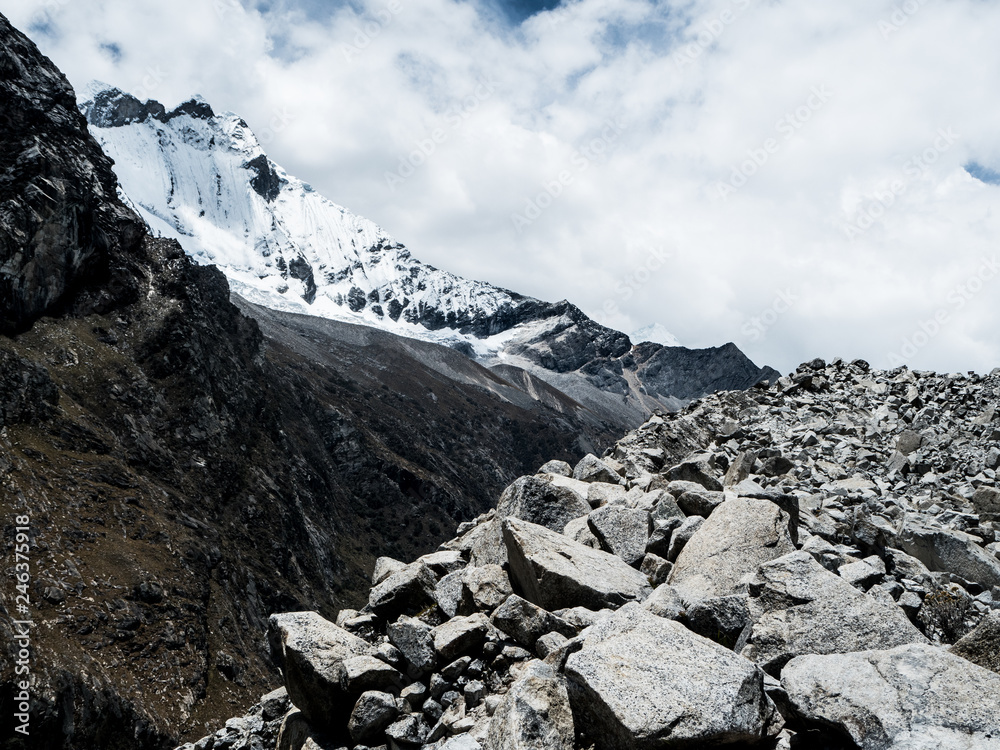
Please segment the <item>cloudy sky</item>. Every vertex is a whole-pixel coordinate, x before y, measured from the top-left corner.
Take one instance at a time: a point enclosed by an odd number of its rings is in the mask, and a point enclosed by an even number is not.
[[[94,78],[172,106],[199,92],[217,109],[238,112],[253,126],[272,159],[332,199],[380,224],[428,263],[544,299],[570,299],[598,320],[626,332],[659,322],[690,347],[735,342],[756,361],[788,370],[811,357],[862,357],[881,367],[905,363],[917,369],[989,371],[1000,364],[1000,51],[1000,4],[979,0],[843,0],[822,4],[769,0],[545,0],[357,0],[351,3],[310,0],[0,0],[0,10],[60,65],[78,89]]]

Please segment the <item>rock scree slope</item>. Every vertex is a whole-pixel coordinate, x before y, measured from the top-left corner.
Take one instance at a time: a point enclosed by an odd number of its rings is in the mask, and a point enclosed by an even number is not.
[[[420,748],[424,750],[702,748],[715,747],[850,750],[997,750],[1000,746],[1000,675],[997,671],[1000,593],[992,578],[1000,568],[998,488],[1000,369],[988,376],[871,370],[866,362],[813,360],[770,386],[712,395],[675,414],[654,416],[599,457],[590,454],[575,465],[553,460],[510,485],[497,508],[457,528],[456,538],[410,563],[383,557],[375,567],[370,605],[341,611],[325,625],[334,644],[357,635],[374,656],[362,662],[342,648],[317,645],[296,656],[340,678],[318,689],[322,705],[338,705],[340,717],[295,701],[305,684],[297,671],[284,669],[285,685],[195,747],[364,748]],[[566,490],[589,504],[588,522],[617,507],[644,516],[642,559],[571,517],[561,535],[550,526],[574,504]],[[287,638],[311,612],[272,616],[271,639]],[[262,706],[277,695],[285,699],[285,715],[265,721]],[[678,552],[673,537],[686,536]]]

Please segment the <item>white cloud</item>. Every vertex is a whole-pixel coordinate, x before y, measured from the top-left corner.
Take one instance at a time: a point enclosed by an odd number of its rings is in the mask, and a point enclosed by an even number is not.
[[[248,12],[230,0],[160,3],[109,0],[0,0],[11,22],[28,31],[78,87],[95,77],[173,105],[197,91],[219,109],[232,109],[268,136],[271,157],[333,199],[378,222],[429,263],[545,299],[567,299],[626,332],[659,321],[687,345],[710,346],[733,340],[754,359],[787,369],[812,356],[861,356],[883,367],[943,308],[949,320],[907,360],[917,368],[987,371],[1000,364],[999,277],[958,305],[948,297],[997,252],[999,187],[973,179],[961,167],[970,160],[1000,169],[999,57],[991,30],[999,27],[1000,7],[975,0],[851,0],[823,5],[757,0],[576,0],[512,28],[476,4],[451,0],[369,0],[322,15],[299,13],[293,3]],[[400,185],[385,178],[422,147],[429,154]],[[511,218],[559,191],[539,217],[519,230]],[[670,256],[664,264],[650,263],[651,251]],[[718,186],[742,184],[722,199]],[[120,60],[101,48],[117,44]]]

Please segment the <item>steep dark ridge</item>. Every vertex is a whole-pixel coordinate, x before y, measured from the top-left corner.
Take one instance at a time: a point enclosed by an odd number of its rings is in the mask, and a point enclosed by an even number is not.
[[[28,39],[14,32],[5,19],[0,19],[0,134],[0,164],[4,169],[0,185],[0,331],[10,333],[22,330],[41,314],[64,308],[79,312],[100,311],[134,297],[135,289],[128,274],[115,266],[133,252],[143,234],[142,223],[115,199],[116,180],[111,165],[87,131],[68,82]]]
[[[148,237],[140,219],[118,201],[111,164],[87,132],[66,79],[0,15],[0,243],[4,284],[0,310],[6,335],[0,336],[0,499],[4,520],[0,680],[0,746],[34,748],[160,748],[203,732],[277,683],[260,635],[271,612],[305,607],[330,614],[364,596],[375,555],[389,553],[408,560],[449,537],[456,524],[486,509],[507,482],[555,455],[570,460],[583,454],[582,434],[598,448],[611,442],[610,432],[580,408],[552,409],[449,349],[402,340],[255,313],[261,326],[234,307],[222,272],[190,261],[176,242]],[[24,745],[13,733],[13,593],[14,515],[31,515],[32,716],[30,741]]]
[[[638,376],[648,393],[661,397],[673,397],[684,400],[696,399],[713,392],[729,390],[746,390],[762,380],[773,382],[781,374],[769,367],[758,368],[732,342],[720,347],[701,349],[690,349],[683,347],[667,347],[648,342],[635,347],[632,354]]]

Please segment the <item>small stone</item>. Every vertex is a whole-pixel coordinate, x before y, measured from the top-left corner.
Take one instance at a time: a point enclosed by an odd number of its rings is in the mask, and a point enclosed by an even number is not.
[[[554,474],[568,477],[572,476],[572,467],[567,462],[559,460],[551,460],[541,466],[536,473],[541,474]]]
[[[615,484],[624,483],[624,479],[606,463],[592,454],[588,454],[574,467],[573,478],[586,482],[605,482]]]
[[[352,739],[358,743],[378,738],[384,729],[396,719],[399,713],[395,700],[391,694],[375,691],[366,691],[358,700],[351,714],[348,726],[348,730]]]
[[[477,706],[482,700],[485,694],[485,687],[484,683],[478,680],[470,680],[465,686],[463,690],[466,706],[471,709]]]
[[[544,635],[537,640],[535,646],[536,655],[543,659],[568,643],[569,639],[557,632],[552,632]]]
[[[441,675],[449,681],[453,681],[463,674],[473,659],[468,656],[464,656],[457,659],[441,669]]]
[[[640,572],[648,577],[649,582],[654,587],[666,582],[672,569],[673,564],[667,560],[648,551],[643,558],[640,568]]]

